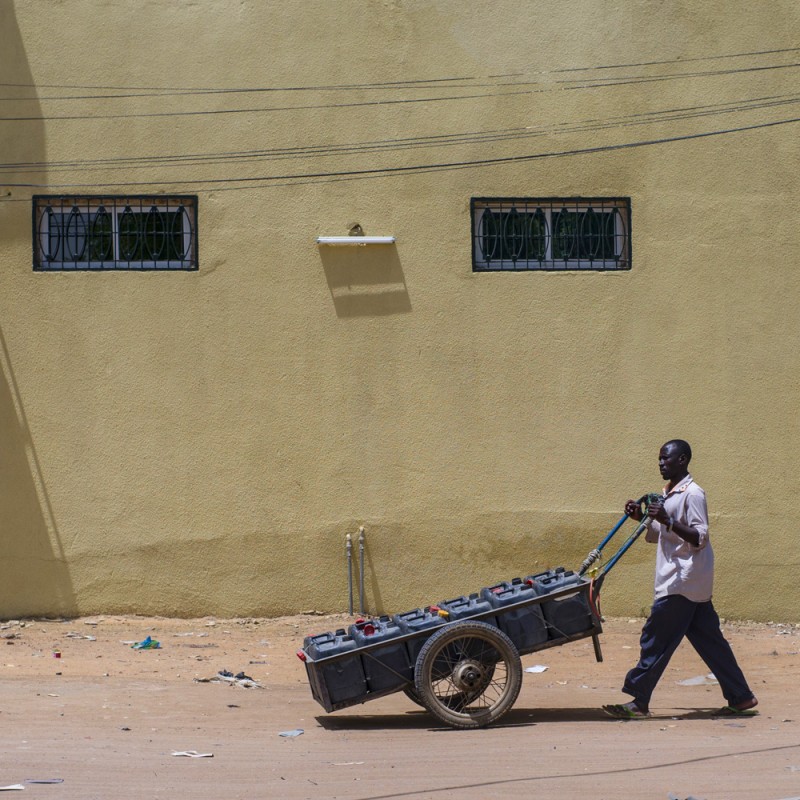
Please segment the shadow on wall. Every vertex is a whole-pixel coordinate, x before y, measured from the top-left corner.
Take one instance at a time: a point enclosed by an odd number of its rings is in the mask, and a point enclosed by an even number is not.
[[[412,308],[397,248],[393,245],[322,246],[318,248],[337,316],[343,318],[365,316],[379,316],[411,312]]]
[[[75,596],[61,547],[59,535],[15,378],[4,333],[0,328],[0,618],[34,615],[74,614],[76,610]],[[0,2],[0,66],[5,96],[16,99],[3,103],[4,117],[40,117],[41,110],[17,21],[14,2]],[[0,183],[0,241],[7,268],[3,280],[11,278],[21,270],[31,270],[31,260],[8,259],[6,248],[19,239],[30,241],[30,211],[23,202],[9,203],[3,201],[30,199],[30,189],[6,189]],[[44,127],[40,119],[21,122],[7,122],[0,125],[0,152],[7,163],[42,163],[46,160]],[[21,169],[4,173],[3,180],[9,184],[46,181],[44,172],[28,173]],[[7,316],[1,320],[6,329],[14,325],[14,319]],[[5,303],[6,315],[15,306]]]
[[[0,75],[4,84],[3,95],[10,99],[3,103],[3,117],[15,117],[38,118],[43,114],[15,14],[15,2],[0,2]],[[39,119],[28,119],[24,121],[10,121],[0,124],[0,152],[5,163],[29,163],[42,165],[45,160],[45,142],[44,123]],[[47,176],[40,165],[36,172],[24,171],[4,171],[0,187],[0,213],[3,208],[3,201],[30,198],[31,190],[27,188],[6,188],[8,184],[30,183],[32,178],[38,183],[44,183]],[[2,232],[3,240],[8,241],[8,235],[30,237],[30,226],[12,226],[10,230],[4,226]]]
[[[77,606],[56,523],[35,447],[31,437],[20,395],[12,369],[5,337],[0,329],[0,436],[3,444],[0,450],[0,618],[47,615],[76,615]]]

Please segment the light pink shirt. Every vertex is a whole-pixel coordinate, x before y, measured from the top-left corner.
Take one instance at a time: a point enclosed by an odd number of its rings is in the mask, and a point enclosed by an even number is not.
[[[670,493],[664,492],[666,513],[676,521],[681,522],[695,529],[699,536],[699,545],[695,547],[674,533],[667,530],[667,526],[657,522],[649,522],[645,539],[657,545],[657,552],[655,578],[655,599],[677,593],[697,603],[711,600],[713,587],[714,557],[709,538],[707,504],[704,490],[693,481],[691,475],[687,475]]]

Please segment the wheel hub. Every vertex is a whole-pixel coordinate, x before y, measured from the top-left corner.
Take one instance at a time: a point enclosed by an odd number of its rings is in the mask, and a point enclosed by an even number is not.
[[[461,662],[454,668],[452,675],[452,679],[455,686],[459,691],[466,691],[473,690],[481,686],[485,680],[486,672],[484,665],[477,661],[469,659]]]

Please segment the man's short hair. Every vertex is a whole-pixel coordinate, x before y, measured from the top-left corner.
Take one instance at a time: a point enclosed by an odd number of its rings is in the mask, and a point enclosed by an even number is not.
[[[692,457],[692,449],[687,441],[680,439],[674,439],[665,443],[664,447],[671,446],[675,447],[679,453],[685,455],[687,466],[690,462]]]

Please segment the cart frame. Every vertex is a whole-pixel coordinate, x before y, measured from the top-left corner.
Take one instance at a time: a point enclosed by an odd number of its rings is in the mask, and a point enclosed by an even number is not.
[[[506,642],[512,651],[508,659],[518,663],[521,656],[591,637],[597,662],[603,661],[599,635],[602,631],[602,623],[594,608],[594,604],[590,595],[592,587],[591,580],[563,588],[550,593],[503,606],[502,608],[469,616],[453,621],[442,619],[442,625],[393,637],[390,644],[403,644],[414,640],[430,642],[442,632],[453,630],[466,630],[471,623],[481,623],[507,639],[497,626],[487,624],[486,620],[496,618],[499,613],[506,613],[580,594],[584,595],[590,610],[591,626],[585,630],[574,634],[562,634],[546,621],[548,631],[557,635],[531,647],[517,649],[511,641]],[[403,691],[441,719],[440,709],[424,702],[425,691],[420,691],[420,675],[424,669],[424,645],[413,667],[414,679],[409,679],[397,673],[400,684],[391,688],[370,692],[345,700],[333,701],[324,677],[324,668],[329,665],[343,662],[354,657],[374,658],[373,653],[387,646],[386,641],[360,646],[357,650],[314,659],[306,654],[304,661],[313,697],[328,713],[363,703],[398,692]],[[496,716],[481,725],[465,725],[456,727],[480,727],[496,720]],[[511,671],[516,672],[516,664],[511,663]],[[476,716],[473,710],[467,716]],[[444,720],[452,725],[452,720]]]
[[[357,649],[314,658],[303,650],[297,653],[304,662],[313,697],[328,713],[402,691],[412,700],[427,709],[442,722],[457,728],[484,727],[498,720],[512,707],[520,690],[522,675],[521,656],[588,638],[592,639],[596,661],[603,662],[599,636],[602,632],[602,618],[598,610],[599,591],[605,577],[646,528],[649,506],[664,499],[660,495],[650,493],[642,496],[638,502],[643,511],[643,520],[606,565],[601,569],[595,568],[591,579],[584,578],[591,565],[600,560],[602,551],[629,517],[624,515],[598,546],[587,556],[578,573],[581,582],[452,621],[443,618],[441,624],[391,637],[388,643],[391,647],[417,642],[421,644],[415,663],[408,665],[404,673],[396,671],[374,655],[387,647],[387,640],[361,645]],[[541,616],[549,637],[544,641],[518,648],[496,623],[503,615],[571,597],[581,595],[588,611],[588,624],[585,629],[567,634]],[[397,682],[383,689],[358,691],[342,699],[333,698],[326,680],[326,670],[343,668],[351,659],[372,659],[398,678]]]

